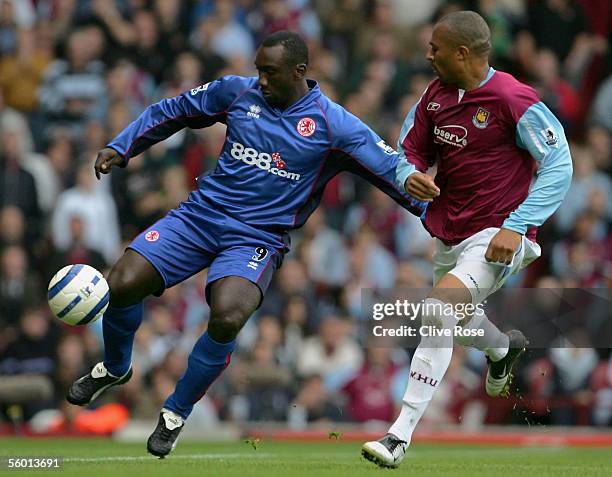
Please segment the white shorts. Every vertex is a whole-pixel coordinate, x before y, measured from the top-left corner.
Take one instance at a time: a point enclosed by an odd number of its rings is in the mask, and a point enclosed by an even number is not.
[[[486,262],[485,254],[492,238],[501,229],[492,227],[483,230],[454,246],[448,246],[436,238],[436,247],[433,257],[434,286],[445,274],[450,273],[458,278],[470,291],[474,305],[480,303],[488,296],[501,287],[509,275],[517,273],[536,259],[541,256],[541,250],[539,245],[523,236],[521,244],[516,252],[510,265]]]

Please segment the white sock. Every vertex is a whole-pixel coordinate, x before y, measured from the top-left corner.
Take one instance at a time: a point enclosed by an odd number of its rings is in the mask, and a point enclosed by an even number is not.
[[[473,347],[482,351],[493,361],[498,361],[507,355],[509,347],[509,339],[508,335],[502,332],[489,320],[484,312],[472,316],[471,320],[462,328],[469,330],[483,330],[483,336],[455,336],[455,343],[460,344],[464,346]]]
[[[453,337],[451,332],[450,336],[423,336],[415,352],[411,362],[409,381],[403,399],[402,409],[399,416],[388,431],[405,442],[410,443],[413,432],[431,399],[440,381],[444,375],[450,363],[452,355]],[[441,311],[445,304],[438,300],[428,298],[425,302],[425,311],[422,315],[422,325],[452,330],[457,323],[455,316],[446,316],[437,310]]]

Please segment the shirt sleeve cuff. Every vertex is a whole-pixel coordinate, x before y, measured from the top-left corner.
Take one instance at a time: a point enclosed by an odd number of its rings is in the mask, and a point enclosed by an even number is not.
[[[117,144],[111,143],[106,145],[106,147],[114,150],[121,156],[122,160],[122,161],[118,166],[123,168],[127,166],[128,162],[128,160],[125,155],[125,152],[121,151],[121,148],[116,145]]]
[[[402,168],[402,170],[397,172],[396,175],[396,183],[398,187],[399,187],[401,191],[405,191],[405,183],[407,179],[412,173],[417,172],[416,168],[413,165],[411,169],[411,167],[406,167]]]
[[[527,231],[528,227],[527,225],[521,224],[509,217],[509,218],[505,220],[502,226],[502,228],[514,231],[522,235],[525,235]]]

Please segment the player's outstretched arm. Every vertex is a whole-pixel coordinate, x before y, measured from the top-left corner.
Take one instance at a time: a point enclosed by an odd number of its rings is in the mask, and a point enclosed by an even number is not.
[[[98,152],[94,167],[95,173],[98,180],[101,178],[100,174],[106,174],[110,173],[113,166],[119,166],[124,163],[123,157],[116,151],[112,148],[106,147]]]
[[[425,207],[424,203],[408,195],[401,185],[396,182],[396,170],[398,162],[398,154],[393,148],[389,146],[369,127],[356,117],[342,109],[338,109],[330,115],[332,131],[332,148],[333,154],[338,155],[337,159],[346,161],[346,166],[342,169],[354,172],[382,191],[404,208],[417,216],[421,215]]]
[[[112,140],[107,146],[117,152],[123,159],[121,166],[125,166],[130,158],[142,153],[153,145],[167,138],[186,127],[197,127],[205,115],[201,112],[197,101],[187,93],[176,97],[163,99],[157,103],[152,104],[143,111],[140,116],[131,123]],[[207,124],[202,124],[198,126],[202,127]]]
[[[193,89],[173,98],[167,98],[147,107],[143,113],[112,140],[103,151],[106,151],[100,161],[100,172],[105,173],[102,169],[102,165],[106,164],[109,169],[114,165],[125,166],[131,157],[138,155],[153,145],[169,137],[178,131],[186,127],[195,129],[209,126],[225,118],[229,105],[243,92],[247,90],[250,85],[247,78],[228,76]],[[109,148],[115,151],[123,160],[117,163],[115,157],[109,159],[110,152]]]

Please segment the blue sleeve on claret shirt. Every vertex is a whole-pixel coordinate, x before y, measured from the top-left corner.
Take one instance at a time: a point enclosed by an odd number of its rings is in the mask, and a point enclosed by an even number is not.
[[[527,149],[538,165],[538,169],[535,180],[525,201],[519,205],[504,222],[503,227],[524,234],[530,226],[540,226],[555,212],[561,203],[571,183],[572,171],[572,164],[569,147],[563,128],[556,117],[541,101],[530,106],[517,123],[516,134],[517,145],[522,148]]]
[[[410,110],[402,126],[399,139],[398,138],[397,148],[399,152],[398,163],[396,170],[396,176],[395,181],[397,186],[402,190],[404,190],[404,186],[407,179],[411,174],[417,171],[416,166],[407,160],[403,146],[403,142],[411,128],[413,127],[416,113],[416,109],[420,101],[419,101]]]

